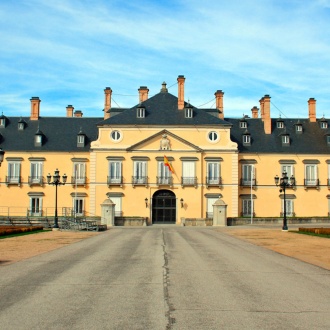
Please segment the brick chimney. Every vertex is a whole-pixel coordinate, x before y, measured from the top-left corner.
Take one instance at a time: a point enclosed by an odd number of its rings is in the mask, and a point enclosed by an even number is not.
[[[310,98],[308,101],[308,106],[309,118],[310,122],[316,122],[316,100],[314,98]]]
[[[81,110],[76,110],[74,113],[74,117],[79,117],[79,118],[83,116],[83,114]]]
[[[258,118],[258,114],[259,110],[258,107],[254,106],[251,110],[252,114],[252,118]]]
[[[271,97],[269,95],[265,95],[263,98],[263,116],[264,128],[265,134],[271,134],[271,125],[270,106],[270,101]]]
[[[110,118],[110,113],[108,111],[111,107],[111,103],[112,91],[110,87],[106,87],[104,90],[105,97],[104,108],[104,120]]]
[[[215,95],[216,101],[216,107],[219,111],[219,117],[220,119],[224,119],[224,115],[223,102],[223,98],[224,92],[221,90],[217,90],[214,95]]]
[[[66,116],[69,117],[73,117],[73,113],[74,107],[72,105],[68,105],[66,108]]]
[[[41,99],[40,101],[39,97],[33,97],[30,99],[31,103],[31,112],[30,119],[33,120],[38,120],[40,115],[40,105]]]
[[[261,118],[263,121],[264,117],[264,97],[263,97],[259,100],[260,104],[260,112]]]
[[[139,94],[139,103],[141,103],[147,100],[148,99],[148,95],[149,89],[145,86],[140,86],[139,90],[138,88]]]
[[[185,77],[183,75],[179,75],[177,79],[178,83],[178,109],[180,110],[184,109],[184,89]]]

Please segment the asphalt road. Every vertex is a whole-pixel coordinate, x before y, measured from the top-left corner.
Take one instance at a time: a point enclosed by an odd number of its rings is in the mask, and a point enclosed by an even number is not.
[[[213,228],[193,228],[169,226],[154,226],[139,228],[115,228],[96,236],[45,254],[23,261],[0,267],[0,329],[150,329],[154,330],[187,329],[330,329],[330,271],[325,270],[253,245],[222,233]]]

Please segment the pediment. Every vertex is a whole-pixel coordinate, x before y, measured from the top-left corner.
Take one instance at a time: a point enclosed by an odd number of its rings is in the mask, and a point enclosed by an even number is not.
[[[126,149],[127,151],[150,150],[160,150],[164,151],[171,150],[187,150],[202,151],[202,149],[186,140],[176,135],[165,129],[154,134],[143,140],[142,140]]]

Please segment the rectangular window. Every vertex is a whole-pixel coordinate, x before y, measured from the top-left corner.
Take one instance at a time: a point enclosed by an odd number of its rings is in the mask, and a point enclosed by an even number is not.
[[[121,170],[122,166],[122,162],[118,161],[110,161],[109,164],[109,170],[108,183],[111,184],[121,184],[122,182]]]
[[[282,138],[282,143],[283,145],[287,145],[290,144],[290,137],[287,135],[283,135]]]
[[[294,201],[290,199],[286,199],[286,215],[289,216],[294,216]],[[282,213],[281,215],[285,214],[284,213],[284,198],[282,201]]]
[[[193,116],[193,109],[191,108],[186,108],[185,111],[185,117],[188,118],[192,118]]]
[[[317,165],[315,164],[307,164],[309,165],[305,165],[305,185],[308,186],[316,186],[318,185],[317,170]]]
[[[209,218],[213,218],[213,204],[219,199],[216,197],[210,197],[208,198],[207,199],[207,212],[206,217]]]
[[[133,184],[147,184],[147,165],[146,161],[134,161],[133,176]]]
[[[40,197],[31,197],[30,200],[30,216],[42,216],[42,198]]]
[[[43,182],[42,178],[43,170],[43,163],[41,162],[31,162],[30,169],[29,185],[30,184],[42,184]]]
[[[169,185],[167,184],[172,184],[172,178],[171,173],[168,167],[166,166],[165,166],[164,162],[158,162],[158,172],[157,183],[160,184],[164,184]]]
[[[243,121],[241,122],[240,123],[240,128],[247,128],[247,122]]]
[[[281,173],[287,173],[287,177],[290,179],[291,176],[294,176],[294,170],[293,165],[286,164],[282,164],[281,167]]]
[[[243,199],[242,202],[242,215],[245,216],[251,216],[253,201],[250,199]]]
[[[242,185],[245,186],[255,185],[255,179],[254,166],[251,164],[243,164],[242,167]]]
[[[207,184],[210,185],[217,185],[221,184],[220,175],[220,163],[218,162],[208,162],[207,165]]]
[[[84,199],[82,198],[76,197],[78,198],[73,198],[73,204],[74,214],[77,216],[83,216],[84,214]]]
[[[115,216],[122,216],[122,197],[118,196],[119,197],[111,196],[109,197],[111,200],[115,205]]]
[[[248,145],[251,143],[251,136],[246,134],[244,135],[243,136],[243,144]]]
[[[8,164],[8,170],[7,183],[12,184],[18,184],[21,182],[20,175],[20,162],[11,162],[9,163]]]
[[[182,164],[182,185],[195,185],[197,182],[195,171],[195,165],[196,165],[194,161],[183,161]]]
[[[85,163],[74,163],[73,166],[73,178],[72,182],[76,184],[84,184],[86,183],[86,179],[85,168],[86,167]]]

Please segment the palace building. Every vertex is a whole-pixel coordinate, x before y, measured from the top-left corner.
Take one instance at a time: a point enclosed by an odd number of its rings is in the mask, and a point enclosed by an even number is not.
[[[327,119],[316,117],[316,99],[310,98],[306,104],[306,119],[295,119],[271,118],[271,97],[265,94],[251,111],[251,115],[233,119],[225,111],[223,103],[224,92],[217,90],[214,95],[216,107],[211,109],[198,108],[186,101],[184,96],[185,76],[177,77],[178,95],[171,95],[164,82],[158,93],[150,98],[147,86],[141,86],[138,90],[138,103],[129,108],[112,108],[112,90],[107,86],[104,91],[105,98],[103,111],[95,117],[85,117],[70,104],[66,109],[66,117],[43,117],[39,97],[31,97],[30,117],[8,117],[3,114],[0,118],[0,147],[6,152],[0,170],[0,215],[42,217],[54,215],[54,200],[55,188],[47,183],[47,175],[57,169],[68,177],[66,184],[58,187],[57,203],[60,215],[70,212],[80,216],[101,217],[101,204],[109,198],[115,205],[115,217],[145,217],[148,225],[156,223],[170,223],[181,224],[186,218],[213,218],[213,204],[220,199],[226,207],[226,217],[281,217],[285,208],[288,217],[328,217],[330,210],[330,132]],[[287,173],[289,180],[285,196],[274,183],[274,176],[282,177],[283,172]]]

